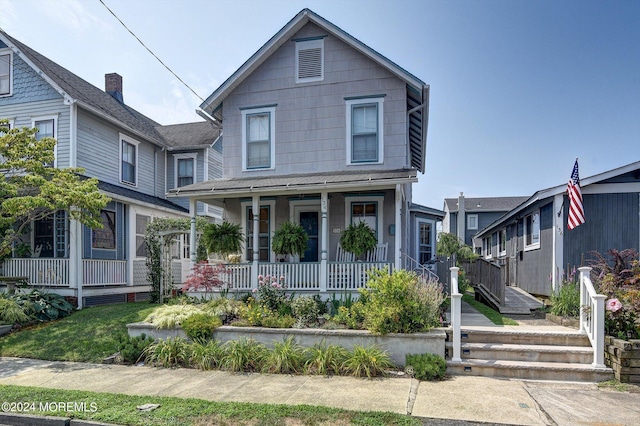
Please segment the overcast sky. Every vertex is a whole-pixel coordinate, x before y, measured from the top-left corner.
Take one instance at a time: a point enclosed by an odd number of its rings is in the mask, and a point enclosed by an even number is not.
[[[329,0],[322,1],[102,0],[161,59],[202,98],[206,98],[246,60],[302,9],[306,6],[432,86],[425,173],[414,187],[414,202],[442,210],[444,198],[454,198],[462,191],[469,197],[531,195],[536,191],[568,182],[575,157],[579,157],[581,178],[590,176],[640,160],[640,1],[632,0],[491,0],[463,1],[455,0],[389,1]],[[164,125],[202,120],[193,112],[201,101],[136,41],[98,0],[0,0],[0,27],[19,40],[103,90],[105,73],[116,72],[124,77],[124,102]]]

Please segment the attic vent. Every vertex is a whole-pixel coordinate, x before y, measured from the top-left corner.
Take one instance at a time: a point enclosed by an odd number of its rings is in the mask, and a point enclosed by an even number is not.
[[[323,75],[324,71],[323,60],[324,52],[323,39],[313,40],[296,42],[296,82],[310,82],[323,80]]]

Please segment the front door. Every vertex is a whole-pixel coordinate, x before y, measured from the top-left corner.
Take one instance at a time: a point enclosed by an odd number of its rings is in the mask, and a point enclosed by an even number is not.
[[[299,260],[302,262],[317,262],[319,258],[319,213],[316,211],[301,211],[299,219],[301,225],[307,234],[308,240],[307,250],[304,252],[304,256]]]

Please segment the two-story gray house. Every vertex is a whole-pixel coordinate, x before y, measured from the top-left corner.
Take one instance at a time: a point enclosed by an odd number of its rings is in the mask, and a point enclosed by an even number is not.
[[[240,224],[246,236],[241,265],[234,266],[234,287],[240,289],[256,287],[258,273],[285,275],[289,289],[332,291],[345,288],[354,289],[364,284],[364,268],[387,265],[394,269],[426,261],[435,255],[435,223],[442,219],[442,211],[412,207],[412,185],[424,171],[429,105],[429,85],[309,9],[304,9],[268,41],[201,104],[198,113],[224,132],[224,160],[222,177],[169,191],[168,197],[188,196],[191,201],[190,215],[195,216],[196,201],[224,208],[225,220]],[[379,248],[367,257],[368,262],[350,262],[340,257],[339,240],[346,227],[363,220],[376,232]],[[281,259],[271,250],[271,239],[275,230],[286,220],[302,224],[309,237],[308,249],[301,258]]]
[[[31,285],[48,288],[62,295],[78,297],[79,306],[144,298],[149,292],[145,262],[146,248],[143,241],[147,222],[156,217],[186,217],[188,210],[188,200],[180,198],[167,200],[165,195],[168,190],[197,183],[221,176],[221,149],[214,144],[220,135],[216,127],[207,122],[163,126],[126,105],[123,94],[122,77],[114,73],[105,75],[105,91],[99,89],[0,30],[0,118],[7,119],[10,127],[38,128],[36,138],[52,137],[57,140],[54,167],[80,167],[86,169],[86,176],[98,178],[100,189],[112,199],[102,213],[103,229],[92,230],[67,217],[64,212],[57,212],[47,219],[32,224],[30,232],[23,236],[23,247],[3,263],[3,275],[26,277]],[[221,211],[200,203],[197,207],[198,214],[220,217]],[[185,249],[176,249],[178,262]]]

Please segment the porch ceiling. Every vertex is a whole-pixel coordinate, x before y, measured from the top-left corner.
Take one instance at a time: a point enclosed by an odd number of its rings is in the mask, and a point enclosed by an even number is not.
[[[323,191],[335,192],[340,191],[352,191],[375,190],[392,188],[397,184],[401,184],[417,182],[417,171],[413,169],[401,169],[399,170],[330,172],[292,175],[281,175],[215,179],[171,190],[167,193],[167,197],[182,197],[186,196],[200,200],[250,196],[256,194],[270,195],[288,193],[317,193]]]

